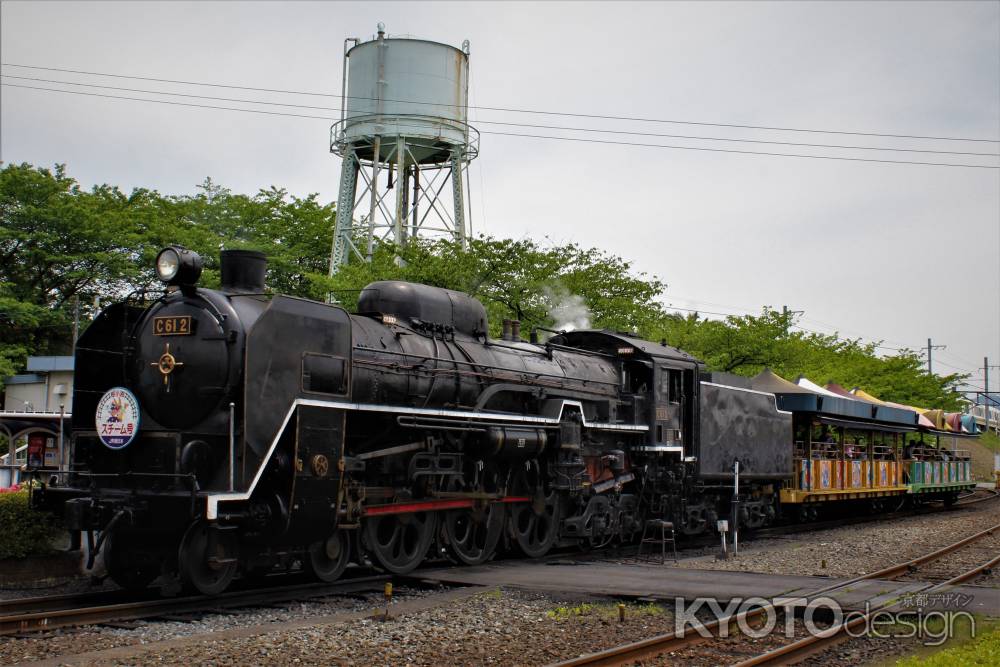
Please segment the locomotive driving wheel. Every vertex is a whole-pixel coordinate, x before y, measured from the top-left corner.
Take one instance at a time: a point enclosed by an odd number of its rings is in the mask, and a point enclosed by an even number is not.
[[[364,527],[366,544],[381,566],[388,571],[397,574],[405,574],[416,568],[424,558],[434,538],[437,525],[437,515],[432,512],[418,512],[412,513],[366,517]]]
[[[487,561],[493,556],[503,531],[505,516],[503,504],[486,502],[482,507],[449,511],[444,518],[445,534],[452,554],[460,561],[468,565],[478,565]]]
[[[307,570],[320,580],[328,583],[337,580],[347,567],[350,558],[351,548],[349,533],[338,529],[329,538],[312,544],[308,551],[308,558],[304,561],[304,565]]]
[[[181,579],[187,585],[206,595],[216,595],[225,590],[232,581],[237,571],[238,561],[236,557],[237,549],[236,540],[231,531],[221,530],[211,527],[202,520],[192,524],[185,533],[180,545],[178,556]]]
[[[552,490],[545,491],[540,481],[532,482],[530,477],[522,471],[515,480],[514,495],[531,495],[531,502],[514,504],[510,513],[510,530],[520,551],[529,558],[541,558],[557,543],[561,513],[559,497],[556,491]]]

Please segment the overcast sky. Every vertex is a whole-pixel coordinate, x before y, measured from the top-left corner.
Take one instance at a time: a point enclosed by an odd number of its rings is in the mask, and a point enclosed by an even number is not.
[[[0,52],[4,63],[300,91],[339,93],[344,37],[370,37],[381,20],[390,32],[458,44],[469,38],[473,105],[715,123],[1000,140],[1000,2],[772,3],[362,3],[2,2]],[[936,371],[973,371],[972,382],[982,387],[982,357],[1000,364],[1000,170],[809,159],[596,144],[485,135],[471,173],[474,233],[596,245],[667,281],[667,301],[677,307],[722,312],[757,311],[764,305],[805,311],[801,326],[919,349],[929,337],[948,348],[934,353]],[[3,86],[0,104],[0,156],[5,162],[64,163],[80,183],[151,187],[172,194],[190,193],[207,176],[239,193],[275,184],[297,195],[318,192],[324,201],[336,198],[340,162],[328,152],[329,122],[71,95]],[[716,137],[997,154],[1000,144],[729,128],[473,111],[472,122],[500,121]],[[624,141],[776,152],[998,166],[997,157],[849,150],[618,135]],[[337,107],[338,99],[214,89],[5,67],[2,74],[206,95]],[[4,83],[56,87],[49,83],[4,78]],[[560,136],[566,131],[511,129]]]

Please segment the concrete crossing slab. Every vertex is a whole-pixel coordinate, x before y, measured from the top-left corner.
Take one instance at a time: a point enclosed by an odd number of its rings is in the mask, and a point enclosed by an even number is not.
[[[439,568],[420,571],[421,578],[462,585],[505,586],[552,592],[575,592],[597,596],[648,598],[663,600],[709,598],[726,601],[736,598],[760,597],[767,599],[786,596],[800,597],[847,580],[827,577],[782,575],[742,572],[677,568],[668,563],[633,563],[579,562],[566,560],[528,561],[519,560],[491,563],[480,566]],[[925,599],[919,595],[933,584],[924,582],[901,582],[881,580],[869,580],[856,583],[829,595],[846,610],[863,609],[865,601],[874,599],[876,605],[902,600],[923,608],[953,608],[1000,617],[1000,589],[970,586],[961,586]],[[953,598],[942,597],[953,593]]]

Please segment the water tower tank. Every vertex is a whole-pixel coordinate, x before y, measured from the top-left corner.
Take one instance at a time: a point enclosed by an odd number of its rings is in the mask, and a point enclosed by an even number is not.
[[[468,40],[461,49],[434,41],[388,36],[380,23],[377,36],[366,42],[353,37],[345,40],[341,119],[331,127],[330,151],[342,158],[336,220],[330,262],[330,276],[353,258],[371,262],[376,242],[390,239],[401,246],[418,237],[448,235],[464,250],[471,228],[471,208],[468,203],[468,165],[478,154],[478,132],[467,124],[469,67]],[[359,178],[364,182],[363,193],[358,197]]]
[[[453,149],[468,142],[467,110],[468,98],[468,52],[449,45],[420,39],[388,38],[381,34],[376,39],[358,44],[347,52],[347,97],[340,141],[355,145],[362,159],[373,159],[370,138],[377,135],[406,138],[414,159],[421,164],[448,160]],[[388,159],[395,148],[389,141],[380,146],[380,160]]]

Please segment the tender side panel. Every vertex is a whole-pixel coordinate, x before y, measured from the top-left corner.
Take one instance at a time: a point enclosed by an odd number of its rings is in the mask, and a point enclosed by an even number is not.
[[[734,460],[739,460],[741,479],[775,479],[792,477],[792,415],[777,410],[774,395],[709,383],[701,382],[700,441],[697,456],[700,477],[711,479],[732,478]]]

